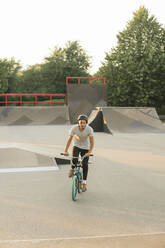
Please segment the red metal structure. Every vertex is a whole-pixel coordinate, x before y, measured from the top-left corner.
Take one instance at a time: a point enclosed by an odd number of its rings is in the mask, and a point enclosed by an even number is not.
[[[106,84],[106,78],[104,77],[66,77],[66,85],[68,85],[69,79],[77,79],[78,83],[79,84],[80,84],[80,80],[83,79],[88,79],[89,80],[89,84],[93,83],[92,82],[92,80],[96,80],[100,79],[104,81],[104,84]]]
[[[44,102],[45,103],[49,103],[51,107],[54,104],[62,103],[63,104],[67,104],[67,95],[65,94],[0,94],[0,96],[1,100],[4,96],[4,102],[2,99],[0,102],[1,103],[5,104],[5,106],[8,106],[10,102],[11,103],[15,103],[15,104],[19,103],[20,106],[23,106],[23,103],[34,103],[36,106],[38,103],[42,103]],[[28,97],[26,96],[30,97],[34,97],[34,101],[28,101],[23,99],[24,97]],[[48,97],[49,99],[47,101],[42,100],[42,101],[38,100],[38,97]],[[8,99],[12,97],[19,97],[19,100],[15,101],[16,100],[10,100]],[[61,101],[53,99],[53,98],[58,97],[63,98],[63,100]]]
[[[6,106],[7,106],[14,103],[17,104],[19,104],[19,106],[23,106],[24,103],[31,103],[35,105],[35,106],[39,103],[49,103],[49,106],[53,106],[53,104],[66,104],[67,106],[67,94],[23,94],[13,94],[9,93],[11,94],[0,94],[0,105],[2,104]],[[103,80],[104,84],[106,84],[106,78],[104,77],[66,77],[66,85],[68,85],[69,79],[77,79],[79,85],[81,79],[85,79],[89,80],[89,84],[91,84],[93,80]],[[34,97],[34,100],[25,100],[25,97]],[[44,101],[44,97],[49,98],[49,100]],[[42,101],[38,99],[38,97],[43,99]],[[15,99],[10,99],[13,97],[15,97]],[[19,100],[14,100],[17,98],[19,98]],[[59,98],[60,97],[60,100],[58,100]],[[62,97],[63,100],[61,100]],[[55,98],[57,99],[54,99]]]

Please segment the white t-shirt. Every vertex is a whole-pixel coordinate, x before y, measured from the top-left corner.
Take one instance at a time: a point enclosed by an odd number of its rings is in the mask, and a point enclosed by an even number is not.
[[[89,139],[90,136],[93,136],[93,130],[90,126],[86,125],[85,129],[82,131],[80,131],[78,124],[76,125],[74,125],[69,132],[69,135],[74,137],[73,138],[74,146],[79,147],[79,148],[89,150],[90,146]]]

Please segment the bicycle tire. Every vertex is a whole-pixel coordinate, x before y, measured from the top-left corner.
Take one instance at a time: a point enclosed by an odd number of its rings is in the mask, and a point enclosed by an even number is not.
[[[72,200],[75,201],[77,200],[78,184],[78,179],[76,175],[73,177],[72,184]]]
[[[81,188],[82,176],[82,172],[80,172],[78,183],[78,193],[81,193]]]

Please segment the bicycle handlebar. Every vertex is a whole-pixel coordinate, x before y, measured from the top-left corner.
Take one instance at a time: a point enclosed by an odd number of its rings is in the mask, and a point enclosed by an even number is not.
[[[65,153],[61,153],[59,154],[65,156]],[[75,158],[80,158],[78,157],[71,157],[72,159]],[[91,156],[95,156],[92,154],[88,155]],[[66,157],[67,157],[67,156],[66,155]],[[84,157],[84,156],[83,155],[83,157]]]

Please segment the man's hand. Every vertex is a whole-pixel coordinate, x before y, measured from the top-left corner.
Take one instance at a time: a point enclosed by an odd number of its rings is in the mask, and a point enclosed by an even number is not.
[[[89,157],[91,153],[89,152],[85,154],[84,157],[85,159],[85,157]]]
[[[68,152],[64,152],[64,156],[69,156],[69,153]]]

